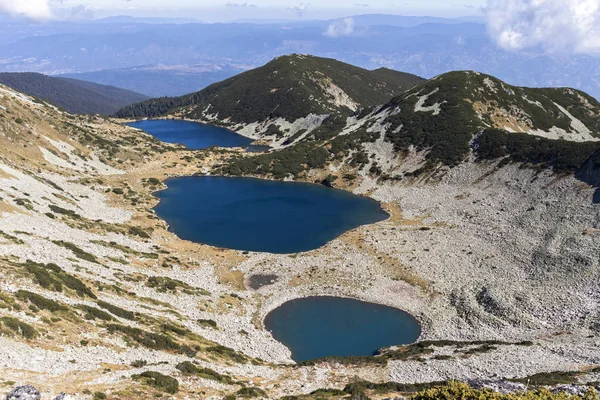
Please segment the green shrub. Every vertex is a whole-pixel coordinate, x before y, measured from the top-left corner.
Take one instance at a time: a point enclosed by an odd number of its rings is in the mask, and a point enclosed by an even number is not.
[[[82,297],[86,296],[95,299],[96,297],[94,293],[80,280],[62,270],[60,267],[55,264],[41,264],[28,260],[24,265],[25,269],[34,276],[34,281],[42,287],[46,289],[62,292],[63,290],[63,285],[75,291],[78,295]]]
[[[215,329],[219,328],[216,322],[216,321],[208,319],[201,319],[197,320],[197,322],[199,325],[209,327]]]
[[[65,248],[71,251],[76,257],[86,261],[99,264],[99,263],[95,256],[83,250],[76,245],[70,242],[60,241],[53,241],[53,243],[57,245]]]
[[[208,368],[199,367],[192,363],[188,361],[178,364],[175,368],[185,374],[195,375],[201,378],[208,379],[216,381],[227,384],[234,384],[235,382],[231,377],[224,375],[220,374],[213,370]]]
[[[105,321],[113,321],[115,318],[108,313],[91,306],[85,305],[78,305],[77,307],[85,312],[84,318],[88,320],[95,320],[97,319]]]
[[[206,351],[221,355],[239,363],[244,363],[247,361],[246,357],[232,349],[228,347],[220,345],[217,345],[206,348]]]
[[[512,133],[501,130],[487,129],[477,138],[477,156],[482,160],[490,160],[507,157],[509,161],[523,163],[544,168],[552,168],[557,172],[575,172],[600,148],[600,144],[596,142],[575,142],[563,140],[555,140],[518,133]]]
[[[144,347],[155,350],[180,350],[181,346],[170,337],[162,334],[158,334],[141,330],[141,329],[116,324],[112,324],[107,326],[109,332],[112,333],[118,332],[124,334],[131,339]]]
[[[132,312],[113,305],[109,303],[102,301],[98,300],[100,301],[97,301],[97,305],[102,308],[107,310],[111,313],[119,317],[129,320],[135,320],[135,314]]]
[[[82,217],[74,211],[67,209],[54,205],[49,205],[50,210],[54,213],[56,214],[60,214],[68,216],[74,219],[81,219]]]
[[[131,366],[137,368],[141,368],[147,365],[148,364],[146,360],[136,360],[131,363]]]
[[[38,309],[45,310],[52,312],[65,311],[69,309],[67,307],[53,300],[51,300],[37,294],[27,291],[19,290],[16,295],[17,299],[24,301],[28,301],[35,305]]]
[[[158,372],[151,371],[147,371],[139,375],[134,375],[133,378],[141,381],[148,385],[163,391],[170,394],[174,394],[178,392],[179,388],[179,384],[178,380],[169,376],[164,375]]]
[[[253,387],[244,387],[236,392],[236,395],[241,397],[248,398],[267,397],[267,393],[263,390],[259,388]]]
[[[11,317],[4,317],[0,319],[0,326],[3,326],[17,334],[27,339],[33,339],[37,333],[33,327],[15,318]]]
[[[150,236],[146,231],[139,227],[130,227],[128,231],[129,233],[130,234],[141,237],[146,239],[150,238]]]

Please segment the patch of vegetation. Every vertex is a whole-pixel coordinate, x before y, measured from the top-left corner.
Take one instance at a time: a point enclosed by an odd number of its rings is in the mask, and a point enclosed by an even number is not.
[[[200,319],[196,322],[201,326],[209,327],[214,329],[218,329],[218,325],[217,325],[216,321],[208,319]]]
[[[69,309],[67,307],[55,301],[31,292],[22,290],[19,290],[16,294],[16,298],[23,301],[28,301],[38,308],[38,309],[45,310],[52,312],[65,311]]]
[[[234,361],[240,363],[244,363],[248,361],[245,356],[228,347],[220,345],[217,345],[206,348],[206,351],[214,353],[228,358]]]
[[[84,317],[87,320],[93,320],[112,321],[116,319],[110,314],[94,307],[86,305],[79,305],[76,307],[85,312]]]
[[[265,175],[270,174],[276,179],[283,179],[290,176],[296,178],[310,169],[323,168],[331,160],[345,158],[351,151],[359,149],[363,143],[376,141],[380,134],[376,133],[368,133],[364,129],[352,134],[336,137],[329,142],[327,141],[344,125],[338,126],[336,117],[328,117],[333,121],[327,129],[323,128],[319,133],[315,133],[319,138],[314,141],[301,142],[285,149],[251,157],[234,158],[227,164],[221,167],[220,174],[231,175]]]
[[[253,387],[244,387],[237,391],[236,394],[237,396],[245,398],[253,398],[268,397],[266,392],[263,390],[259,388]]]
[[[49,205],[50,210],[55,214],[62,214],[74,219],[82,219],[82,217],[74,211],[67,209],[54,205]]]
[[[548,386],[566,384],[577,384],[578,382],[577,378],[585,374],[580,371],[573,372],[557,371],[553,372],[548,372],[535,374],[527,377],[515,379],[511,379],[512,381],[537,386]]]
[[[573,396],[563,393],[552,393],[546,389],[530,391],[523,393],[519,392],[506,394],[495,392],[491,390],[478,390],[471,387],[467,384],[458,382],[450,382],[445,385],[441,385],[419,392],[412,396],[412,400],[428,400],[451,399],[470,399],[493,400],[562,400],[575,399],[598,400],[599,396],[592,388],[584,397]]]
[[[178,380],[170,376],[164,375],[158,372],[150,371],[146,371],[141,374],[133,376],[133,379],[140,380],[145,384],[170,394],[176,394],[179,390],[179,384]]]
[[[12,317],[2,317],[0,320],[0,332],[2,332],[2,327],[3,327],[22,337],[26,339],[33,339],[37,334],[36,330],[32,326],[17,319]]]
[[[42,287],[46,289],[62,292],[64,286],[76,292],[81,297],[89,297],[96,300],[96,295],[79,279],[65,272],[57,265],[52,263],[46,264],[36,263],[30,260],[28,260],[23,266],[27,272],[34,276],[34,281]]]
[[[107,310],[111,313],[119,317],[129,320],[136,320],[135,315],[133,312],[123,309],[119,307],[103,301],[97,301],[97,305],[102,308]]]
[[[145,360],[136,360],[131,363],[131,366],[137,368],[141,368],[147,365],[149,363]]]
[[[0,237],[2,237],[8,241],[9,241],[15,244],[20,245],[24,244],[24,241],[15,236],[9,234],[2,231],[0,231]]]
[[[221,383],[228,384],[234,384],[235,382],[231,377],[217,373],[217,372],[209,368],[200,367],[188,361],[180,363],[175,368],[183,373],[197,376],[204,379],[208,379],[216,381]]]
[[[144,347],[155,350],[177,351],[181,349],[181,346],[170,337],[166,335],[144,331],[140,329],[117,324],[112,324],[107,326],[109,333],[122,333],[137,343]]]
[[[191,286],[184,282],[167,277],[161,276],[154,276],[148,278],[146,285],[160,292],[170,292],[175,293],[180,289],[184,293],[192,295],[195,294],[209,295],[210,293],[202,289],[195,288]]]
[[[503,158],[507,161],[523,163],[542,168],[551,168],[557,172],[576,172],[600,147],[600,142],[575,142],[563,140],[553,140],[520,133],[512,133],[501,130],[486,129],[476,140],[476,152],[479,159],[488,160]]]
[[[141,238],[148,239],[150,238],[150,235],[143,229],[139,227],[129,227],[129,231],[128,229],[129,234],[141,237]]]
[[[65,248],[71,251],[76,257],[86,261],[99,264],[99,262],[94,255],[87,252],[80,248],[76,245],[70,242],[60,241],[53,241],[53,243],[57,245]]]

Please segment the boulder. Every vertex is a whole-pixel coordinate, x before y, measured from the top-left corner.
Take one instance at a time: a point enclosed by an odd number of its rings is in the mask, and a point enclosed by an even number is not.
[[[25,386],[19,386],[14,389],[6,396],[6,400],[40,400],[41,396],[40,392],[32,386],[27,385]]]

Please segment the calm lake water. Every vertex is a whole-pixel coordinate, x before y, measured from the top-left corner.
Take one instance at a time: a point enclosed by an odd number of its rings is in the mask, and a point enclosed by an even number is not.
[[[146,120],[126,124],[129,126],[143,130],[160,140],[169,143],[177,143],[185,145],[188,149],[204,149],[212,146],[227,147],[248,147],[253,140],[240,135],[227,129],[210,125],[194,122],[179,120]]]
[[[287,302],[267,315],[264,322],[266,328],[271,331],[275,339],[287,346],[292,353],[292,359],[297,362],[332,356],[370,356],[375,354],[379,348],[414,343],[421,334],[420,324],[413,316],[399,309],[352,299],[332,297],[310,297]]]
[[[345,232],[362,225],[378,222],[387,219],[388,215],[376,201],[343,191],[312,184],[272,181],[246,178],[210,177],[185,177],[166,180],[168,189],[157,193],[160,202],[155,208],[158,215],[169,223],[171,231],[183,239],[219,247],[241,250],[276,253],[295,253],[316,249]]]

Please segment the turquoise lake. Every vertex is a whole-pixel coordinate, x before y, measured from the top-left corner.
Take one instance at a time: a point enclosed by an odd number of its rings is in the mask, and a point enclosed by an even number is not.
[[[421,335],[421,328],[417,320],[408,313],[395,308],[353,299],[334,297],[310,297],[289,301],[267,315],[264,322],[266,329],[270,331],[275,339],[288,347],[292,353],[292,359],[297,362],[332,356],[372,356],[382,347],[414,343]]]
[[[167,189],[155,194],[161,201],[155,208],[156,214],[169,223],[169,229],[183,239],[213,246],[231,249],[284,254],[301,252],[317,249],[347,231],[363,225],[386,220],[389,216],[376,201],[340,190],[314,184],[273,181],[248,178],[208,177],[183,177],[166,180]]]
[[[126,125],[140,129],[167,143],[177,143],[185,145],[188,148],[194,150],[203,149],[215,146],[227,148],[236,147],[241,147],[246,148],[254,141],[227,129],[210,125],[195,122],[180,120],[144,120],[126,124]]]

